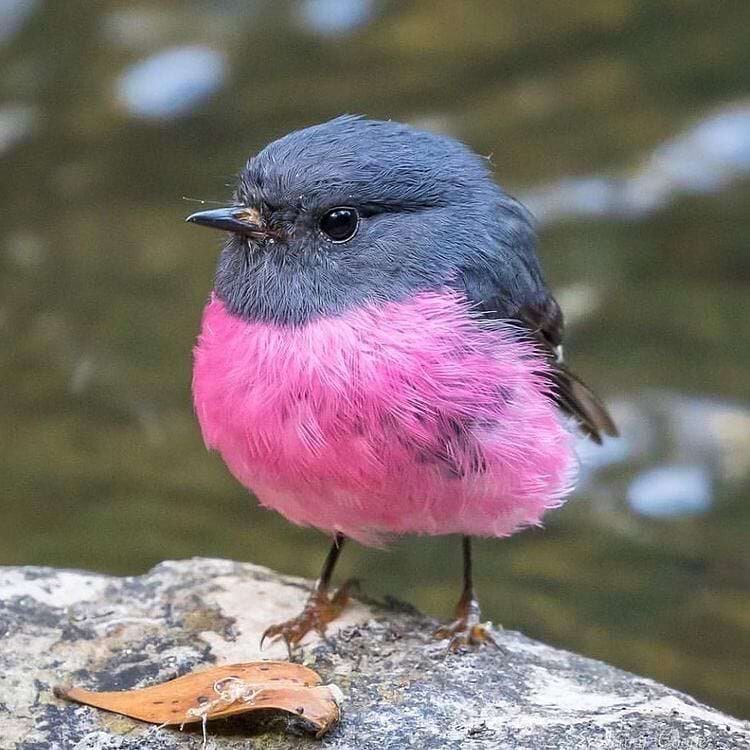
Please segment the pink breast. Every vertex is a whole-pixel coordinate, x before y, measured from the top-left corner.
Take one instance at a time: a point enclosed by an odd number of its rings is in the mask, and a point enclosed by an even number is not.
[[[229,314],[216,297],[207,304],[195,356],[193,388],[195,407],[207,446],[220,452],[231,472],[265,504],[295,522],[342,533],[368,543],[391,533],[507,535],[521,527],[537,523],[546,509],[559,505],[570,488],[574,471],[572,438],[552,402],[542,373],[546,366],[531,344],[509,325],[481,326],[460,297],[449,292],[420,294],[407,302],[375,304],[296,328],[246,322]]]

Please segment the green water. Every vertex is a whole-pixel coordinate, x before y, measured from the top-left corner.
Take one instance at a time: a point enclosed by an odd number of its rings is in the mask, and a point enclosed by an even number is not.
[[[565,177],[595,174],[626,180],[639,172],[656,148],[732,103],[746,103],[750,85],[750,3],[584,0],[577,2],[373,2],[369,20],[350,30],[325,33],[305,27],[303,2],[81,2],[37,2],[15,35],[0,30],[0,306],[0,563],[57,565],[136,574],[164,558],[209,555],[251,560],[289,573],[316,576],[328,540],[258,508],[202,445],[189,400],[191,348],[211,281],[219,238],[181,223],[197,205],[181,197],[224,200],[233,175],[250,152],[285,131],[347,111],[413,121],[457,135],[491,157],[502,184],[522,196]],[[486,614],[498,623],[658,679],[741,716],[750,716],[750,261],[749,180],[738,174],[691,194],[690,179],[700,181],[704,162],[684,186],[645,214],[549,220],[541,226],[541,251],[549,280],[570,313],[567,358],[613,405],[626,439],[586,455],[611,457],[541,529],[477,544],[477,583]],[[338,574],[360,576],[369,594],[392,593],[444,618],[458,596],[460,565],[458,539],[405,539],[386,551],[347,547]],[[129,112],[115,94],[122,72],[161,49],[183,44],[204,44],[224,54],[226,76],[213,95],[180,117],[144,118]],[[705,484],[698,508],[679,502],[701,490],[692,479],[678,494],[676,508],[658,517],[635,512],[627,500],[642,473],[664,466],[698,471]],[[0,14],[29,3],[0,1]]]

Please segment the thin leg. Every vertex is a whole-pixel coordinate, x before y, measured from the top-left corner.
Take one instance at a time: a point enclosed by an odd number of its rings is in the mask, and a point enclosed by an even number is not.
[[[463,563],[463,584],[462,593],[456,608],[456,620],[449,625],[443,626],[437,629],[434,635],[439,639],[449,639],[449,648],[453,651],[465,646],[476,646],[485,643],[496,644],[491,634],[491,623],[482,623],[480,606],[473,587],[471,545],[471,537],[463,536],[462,541]]]
[[[266,638],[271,638],[273,642],[281,639],[286,643],[291,656],[292,649],[302,640],[307,633],[313,630],[324,636],[328,624],[339,616],[349,601],[349,592],[356,582],[352,580],[346,582],[330,597],[328,593],[331,578],[345,540],[342,534],[336,533],[331,547],[325,560],[320,576],[311,592],[301,613],[297,616],[279,624],[273,625],[266,629],[261,638],[261,648]]]
[[[327,555],[319,578],[316,584],[316,590],[323,593],[327,592],[334,569],[339,557],[345,541],[343,534],[336,532],[334,539]]]
[[[473,586],[471,544],[471,537],[467,536],[462,536],[463,567],[463,583],[462,598],[467,597],[475,601],[474,589]]]

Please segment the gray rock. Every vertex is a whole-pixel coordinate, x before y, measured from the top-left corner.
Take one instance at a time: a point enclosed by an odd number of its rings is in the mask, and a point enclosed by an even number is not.
[[[436,623],[402,604],[353,603],[327,643],[313,638],[304,646],[304,661],[345,693],[342,723],[320,743],[324,747],[350,750],[420,748],[596,749],[643,750],[650,748],[692,750],[750,748],[750,726],[654,682],[545,645],[508,630],[497,632],[499,648],[452,655],[430,637]],[[91,689],[126,689],[168,680],[202,665],[259,659],[259,635],[267,624],[293,615],[302,605],[309,583],[251,565],[220,560],[198,559],[163,563],[141,577],[122,578],[42,568],[0,568],[0,748],[31,750],[169,750],[204,746],[200,726],[183,730],[152,727],[126,718],[56,699],[51,691],[54,685],[73,683]],[[208,724],[207,749],[314,747],[318,743],[288,721],[254,715]],[[284,657],[281,645],[265,649],[263,657]]]

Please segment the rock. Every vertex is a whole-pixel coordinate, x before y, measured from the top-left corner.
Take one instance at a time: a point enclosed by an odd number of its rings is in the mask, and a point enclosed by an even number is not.
[[[38,8],[39,4],[38,0],[0,0],[0,44],[7,42],[22,28],[25,23],[34,13]]]
[[[133,65],[122,74],[117,83],[117,100],[131,115],[152,120],[169,119],[187,114],[203,103],[222,87],[226,76],[226,64],[223,54],[209,47],[201,45],[190,45],[165,49]]]
[[[331,36],[349,33],[361,27],[371,20],[375,12],[375,2],[371,0],[304,0],[299,9],[299,20],[305,29],[319,34],[323,36]]]
[[[499,648],[452,655],[430,637],[435,623],[404,604],[355,602],[326,642],[313,638],[304,646],[304,662],[344,691],[343,721],[321,744],[327,748],[366,750],[449,748],[671,748],[683,750],[750,748],[750,725],[705,706],[683,694],[596,661],[558,650],[506,630],[496,633]],[[119,716],[58,700],[52,694],[53,685],[73,683],[94,690],[126,689],[164,681],[204,665],[284,656],[279,644],[259,652],[259,636],[266,625],[297,613],[310,583],[251,565],[219,560],[197,559],[162,563],[144,576],[125,578],[43,568],[0,568],[0,747],[4,750],[166,750],[203,747],[200,726],[180,730],[148,726]],[[281,720],[256,715],[208,724],[207,749],[304,748],[317,743]]]
[[[659,145],[638,168],[616,177],[599,174],[569,178],[540,186],[519,197],[531,211],[540,224],[551,223],[575,217],[628,217],[649,215],[671,203],[683,194],[712,194],[745,177],[750,171],[750,105],[742,101],[729,104],[710,114],[696,125]]]
[[[710,475],[706,468],[696,465],[672,463],[656,467],[640,473],[631,482],[627,491],[627,503],[634,512],[647,517],[666,518],[695,515],[707,512],[712,506],[712,484]]]

